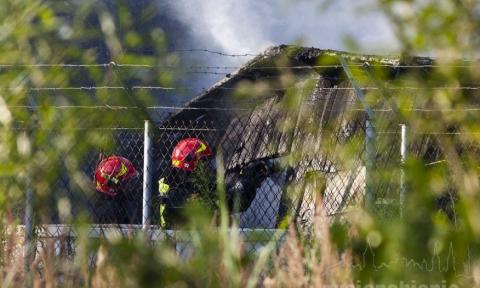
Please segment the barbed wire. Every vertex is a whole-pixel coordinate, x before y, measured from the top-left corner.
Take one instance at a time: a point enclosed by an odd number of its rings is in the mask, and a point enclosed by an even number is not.
[[[425,131],[413,131],[409,133],[415,135],[480,135],[480,131],[478,132],[473,131],[469,132],[445,132]],[[396,134],[400,135],[401,133],[401,131],[380,131],[375,133],[380,134]]]
[[[13,109],[26,109],[49,108],[58,109],[60,110],[77,109],[122,110],[131,110],[140,109],[143,107],[133,106],[126,106],[103,104],[105,105],[55,105],[45,106],[21,105],[7,105],[2,107]],[[467,107],[463,108],[414,108],[396,109],[384,108],[372,109],[373,112],[395,112],[399,111],[408,112],[450,112],[454,113],[459,112],[480,112],[480,107]],[[221,111],[249,111],[254,108],[239,108],[217,107],[199,107],[177,106],[147,106],[144,108],[151,110],[197,110],[204,111],[202,110]],[[366,110],[360,108],[349,108],[345,109],[329,110],[332,111],[344,111],[361,112]],[[259,104],[252,101],[252,105]]]
[[[80,86],[78,87],[36,87],[32,88],[14,87],[0,88],[1,89],[13,90],[46,91],[59,91],[66,90],[64,91],[75,90],[126,90],[130,89],[135,90],[184,90],[182,88],[159,86],[134,86],[130,87],[118,86]],[[480,86],[442,86],[428,87],[406,86],[394,87],[390,86],[382,87],[382,88],[371,86],[359,88],[363,90],[480,90]],[[323,90],[327,91],[332,90],[356,90],[352,87],[318,87],[317,90]],[[240,88],[234,87],[213,87],[208,89],[209,90],[219,89],[222,90],[237,90]],[[283,91],[289,89],[288,87],[286,88],[264,88],[264,90],[275,91]]]
[[[94,131],[98,130],[99,131],[142,131],[146,128],[142,127],[71,127],[70,130],[75,130],[80,131],[85,130]],[[217,128],[202,128],[188,127],[190,128],[184,127],[165,127],[159,126],[154,128],[161,131],[197,131],[202,132],[221,131],[225,131],[225,129]],[[34,126],[33,128],[46,131],[54,131],[62,129],[60,128],[45,127],[39,126]],[[12,129],[19,131],[23,131],[31,128],[16,127]]]
[[[121,131],[144,130],[144,127],[70,127],[69,130],[88,130],[111,131]],[[45,131],[54,131],[62,129],[60,128],[44,127],[38,126],[35,126],[27,128],[21,127],[16,127],[12,129],[19,131],[24,131],[24,130],[33,128]]]
[[[183,66],[160,65],[110,62],[110,63],[77,64],[63,63],[54,63],[22,64],[0,64],[0,68],[83,68],[94,67],[109,68],[113,67],[132,68],[151,68],[174,69],[180,69],[184,68],[193,69],[197,69],[195,70],[188,70],[183,72],[208,72],[206,71],[196,71],[198,69],[213,70],[236,70],[240,69],[253,70],[266,70],[289,69],[305,69],[328,68],[342,68],[342,65],[338,64],[322,65],[303,65],[281,66],[259,66],[255,67],[241,66],[190,66],[181,67]],[[364,63],[349,63],[348,66],[353,67],[375,67],[398,68],[439,68],[443,67],[460,68],[469,68],[473,67],[473,64],[468,65],[452,64],[443,64],[445,65],[434,64],[371,64],[366,62]]]
[[[18,90],[41,91],[58,91],[67,90],[65,91],[74,90],[126,90],[130,89],[137,90],[143,89],[152,90],[179,90],[179,88],[172,87],[156,86],[133,86],[129,88],[122,86],[80,86],[78,87],[36,87],[32,88],[14,87],[10,87],[6,89],[11,90]]]
[[[437,136],[472,135],[480,135],[480,131],[478,132],[473,131],[469,132],[447,132],[425,131],[414,131],[410,132],[411,135],[428,136]],[[225,131],[225,128],[200,128],[190,127],[164,126],[155,126],[155,129],[169,131],[167,130],[180,131]],[[107,130],[116,131],[121,131],[140,130],[144,130],[144,127],[137,127],[70,127],[69,130],[90,130],[109,131]],[[375,133],[380,136],[381,135],[401,135],[401,131],[379,131]],[[60,130],[60,127],[51,127],[33,126],[33,128],[41,130]],[[12,129],[16,130],[21,131],[32,128],[32,127],[27,128],[23,127],[15,127]]]
[[[144,108],[151,110],[205,110],[228,111],[247,111],[252,110],[245,108],[237,108],[215,107],[192,107],[170,106],[147,106]],[[127,106],[105,105],[94,105],[90,106],[84,105],[61,105],[57,106],[41,106],[44,107],[58,109],[98,109],[119,110],[140,109],[143,107],[133,106]],[[15,106],[3,106],[9,108],[28,109],[39,108],[38,106],[20,105]]]

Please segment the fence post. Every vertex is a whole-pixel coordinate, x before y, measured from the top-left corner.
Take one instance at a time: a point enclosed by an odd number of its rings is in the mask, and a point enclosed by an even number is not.
[[[401,144],[400,149],[401,161],[400,182],[400,208],[400,217],[403,217],[403,213],[405,202],[406,197],[406,193],[405,168],[405,162],[407,154],[407,127],[405,124],[401,124]]]
[[[365,164],[366,168],[365,183],[365,207],[368,211],[372,211],[374,207],[375,203],[375,185],[373,175],[372,175],[375,168],[375,161],[376,155],[375,142],[376,142],[374,130],[371,120],[366,119],[366,126],[365,151],[366,155]]]
[[[30,271],[30,266],[32,261],[33,251],[32,243],[33,235],[33,216],[34,218],[33,211],[33,193],[30,176],[27,176],[26,191],[25,214],[24,218],[25,223],[24,256],[24,264],[25,270],[28,274]]]
[[[152,188],[152,174],[153,170],[152,159],[152,142],[150,130],[150,121],[145,120],[144,134],[144,150],[143,183],[143,197],[142,201],[143,205],[142,214],[142,229],[146,230],[151,221],[150,217]]]

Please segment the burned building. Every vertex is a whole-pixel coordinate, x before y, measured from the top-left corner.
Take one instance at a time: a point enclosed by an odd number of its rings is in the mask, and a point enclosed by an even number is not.
[[[394,89],[400,80],[412,78],[428,80],[431,76],[434,62],[430,58],[417,57],[403,58],[360,55],[334,51],[292,46],[279,46],[268,49],[182,107],[158,107],[147,111],[168,114],[153,125],[153,170],[143,171],[143,135],[138,131],[133,132],[123,131],[114,141],[128,143],[119,148],[118,153],[132,159],[140,173],[140,177],[128,185],[123,197],[116,199],[94,197],[86,201],[94,223],[142,224],[142,178],[144,173],[150,173],[152,193],[158,194],[158,180],[175,173],[171,160],[173,148],[182,139],[193,137],[205,140],[215,153],[220,155],[226,176],[246,173],[246,167],[257,167],[255,163],[268,163],[270,170],[256,185],[256,192],[250,206],[242,212],[234,215],[242,228],[276,228],[286,216],[304,223],[311,222],[316,202],[321,201],[328,216],[340,215],[353,207],[363,205],[365,194],[374,195],[377,204],[387,206],[399,201],[400,179],[391,173],[399,173],[399,125],[402,119],[393,99],[400,97],[411,97],[413,107],[428,107],[429,103],[420,96],[403,89]],[[442,156],[429,139],[415,148],[419,156],[433,161]],[[149,223],[159,223],[159,207],[154,194],[150,205],[153,217]],[[385,173],[391,181],[370,182],[374,173]],[[168,197],[187,197],[173,194]]]
[[[171,171],[169,156],[173,143],[185,137],[198,137],[204,139],[222,153],[225,170],[233,170],[253,162],[268,159],[283,162],[283,170],[273,173],[262,184],[250,208],[240,215],[240,227],[274,228],[282,218],[290,213],[307,221],[311,219],[317,196],[322,196],[327,215],[342,214],[349,206],[362,205],[366,183],[366,122],[369,118],[369,109],[376,109],[374,124],[379,129],[397,129],[400,117],[389,99],[394,96],[382,94],[382,88],[400,78],[410,74],[425,78],[431,71],[432,59],[419,57],[405,58],[358,55],[335,51],[289,46],[280,46],[269,49],[188,103],[184,108],[174,111],[168,119],[159,125],[160,132],[156,141],[156,147],[162,147],[156,157],[160,175],[168,175]],[[378,169],[388,165],[398,166],[399,152],[399,137],[383,137],[374,148],[374,158]],[[372,92],[360,87],[356,79],[348,75],[354,68],[372,77],[368,82],[378,86],[373,92],[380,94],[376,103],[367,104],[363,94]],[[389,187],[377,187],[383,198],[398,197],[398,183]],[[350,156],[336,154],[345,152],[340,146],[351,145],[356,147]],[[308,182],[309,174],[315,175],[322,183],[312,187]],[[287,192],[287,186],[297,187],[297,193]],[[382,79],[372,70],[382,68]],[[341,161],[341,157],[353,157],[348,161]],[[395,195],[387,196],[389,190]],[[414,69],[408,67],[423,67]]]

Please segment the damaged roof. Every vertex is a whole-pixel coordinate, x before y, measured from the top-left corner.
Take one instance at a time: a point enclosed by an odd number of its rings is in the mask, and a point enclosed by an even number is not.
[[[248,62],[242,67],[235,72],[231,73],[208,89],[187,103],[185,107],[197,108],[218,107],[228,107],[233,105],[236,107],[243,102],[237,99],[233,101],[230,89],[235,89],[236,85],[246,80],[252,81],[256,81],[267,76],[271,76],[280,75],[285,72],[284,68],[293,67],[289,69],[296,74],[304,74],[312,71],[325,76],[342,73],[343,69],[339,60],[339,56],[343,57],[349,64],[372,65],[378,64],[391,66],[393,68],[401,66],[414,65],[428,66],[433,64],[433,59],[424,57],[417,57],[401,58],[397,56],[383,56],[356,54],[339,51],[284,45],[271,47]],[[183,110],[172,115],[171,119],[192,119],[196,114],[188,116],[191,111]],[[283,62],[284,65],[278,65]]]
[[[258,159],[277,157],[287,155],[303,145],[318,146],[322,137],[316,132],[299,133],[301,123],[315,121],[321,127],[333,121],[337,124],[339,133],[348,136],[365,117],[350,80],[345,74],[340,58],[344,59],[349,66],[361,68],[380,66],[384,68],[385,79],[394,79],[403,73],[408,72],[408,66],[419,66],[415,73],[429,74],[434,61],[424,57],[396,57],[354,54],[338,51],[282,45],[270,48],[187,103],[184,109],[178,111],[159,125],[160,129],[167,127],[173,128],[182,125],[187,128],[193,124],[204,123],[217,132],[209,140],[212,146],[222,148],[227,170]],[[345,111],[354,108],[360,110],[355,121],[346,118]],[[309,95],[302,95],[302,103],[291,103],[295,98],[291,94],[305,92]],[[177,133],[167,137],[180,138],[171,141],[172,145],[187,134]],[[197,134],[193,132],[187,136],[193,137]],[[255,86],[260,91],[257,96]]]

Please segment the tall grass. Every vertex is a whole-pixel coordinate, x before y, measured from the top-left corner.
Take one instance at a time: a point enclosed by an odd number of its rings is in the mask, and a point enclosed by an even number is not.
[[[64,252],[71,240],[67,237],[36,239],[36,258],[24,264],[24,230],[12,213],[23,204],[25,191],[35,190],[35,224],[51,220],[48,198],[52,184],[61,172],[72,176],[72,187],[79,193],[90,193],[90,180],[82,174],[81,164],[87,152],[101,143],[102,133],[88,129],[79,131],[76,127],[129,126],[148,115],[140,113],[124,113],[118,118],[118,111],[94,113],[85,110],[60,112],[52,106],[89,105],[112,101],[119,105],[144,105],[153,99],[146,91],[133,100],[128,94],[115,98],[105,91],[92,95],[84,91],[68,93],[59,98],[46,93],[31,94],[33,88],[78,86],[81,79],[98,86],[121,86],[130,81],[143,80],[153,85],[171,85],[173,76],[157,68],[145,77],[131,72],[119,73],[115,64],[107,68],[91,67],[80,70],[64,70],[27,66],[33,63],[96,63],[98,50],[89,48],[92,41],[101,41],[112,61],[140,63],[160,68],[176,60],[175,56],[164,53],[164,35],[157,28],[136,36],[131,15],[122,1],[118,2],[118,15],[112,15],[106,5],[88,1],[72,9],[54,1],[24,0],[5,0],[0,5],[0,63],[28,65],[1,70],[0,116],[0,214],[3,220],[0,224],[0,282],[3,287],[31,286],[39,287],[317,287],[352,285],[432,285],[480,287],[480,183],[478,175],[479,120],[478,107],[479,64],[475,61],[457,61],[463,58],[476,59],[480,45],[478,1],[380,1],[375,5],[387,16],[399,40],[402,55],[428,54],[438,58],[437,66],[404,74],[398,69],[399,78],[390,85],[419,87],[415,92],[400,89],[392,98],[384,88],[367,94],[367,102],[374,106],[387,97],[399,108],[399,118],[412,129],[412,143],[428,133],[440,148],[445,166],[431,165],[411,154],[404,166],[408,195],[403,217],[385,217],[385,212],[359,209],[345,215],[339,220],[326,217],[321,198],[323,189],[321,185],[309,188],[317,198],[314,217],[310,227],[301,227],[293,221],[287,221],[287,235],[278,235],[258,253],[246,253],[244,241],[236,223],[229,218],[222,200],[219,204],[220,217],[213,217],[201,203],[191,203],[187,214],[191,216],[182,233],[190,240],[181,254],[173,238],[153,243],[142,233],[120,237],[90,238],[85,219],[68,219],[68,210],[63,215],[76,229],[74,256]],[[350,143],[331,143],[326,138],[324,147],[305,146],[296,150],[288,161],[296,162],[311,151],[330,153],[346,167],[352,167],[352,156],[358,147]],[[290,90],[295,81],[294,72],[286,71],[277,84],[288,89],[284,103],[286,112],[297,109],[315,83],[306,80]],[[366,71],[364,67],[351,70],[361,86],[380,85],[389,74],[380,68]],[[450,212],[441,211],[436,204],[437,199],[453,189],[457,199]],[[395,177],[399,167],[388,167],[378,172],[378,187]],[[318,131],[317,122],[306,121],[305,131]],[[155,54],[146,56],[134,51],[155,47]],[[285,123],[279,123],[279,129],[289,129],[293,125],[287,116]],[[257,85],[241,83],[263,92],[268,82]],[[224,195],[221,169],[219,170],[219,195]],[[307,189],[302,183],[290,191],[301,191]],[[429,108],[420,113],[410,107]],[[281,59],[278,65],[285,66],[287,59]]]

